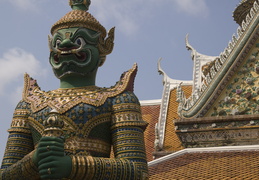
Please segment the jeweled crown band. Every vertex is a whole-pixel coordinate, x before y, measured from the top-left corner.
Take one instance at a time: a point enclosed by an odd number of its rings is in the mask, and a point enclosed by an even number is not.
[[[51,29],[51,34],[53,35],[57,30],[65,28],[76,27],[84,27],[101,33],[103,38],[104,37],[106,36],[106,31],[104,27],[89,13],[81,10],[74,10],[70,12],[69,12],[53,25]]]

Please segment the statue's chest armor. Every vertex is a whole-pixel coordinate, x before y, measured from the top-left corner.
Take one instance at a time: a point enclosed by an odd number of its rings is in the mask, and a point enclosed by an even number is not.
[[[81,103],[72,107],[65,112],[61,114],[60,118],[63,120],[64,124],[64,129],[63,127],[65,142],[65,148],[67,152],[72,154],[85,152],[95,156],[101,155],[100,156],[108,155],[110,151],[111,141],[111,134],[110,130],[111,122],[111,113],[112,105],[110,97],[104,104],[98,107],[84,103]],[[48,114],[53,108],[46,107],[41,110],[32,114],[30,118],[30,122],[33,133],[34,141],[36,145],[42,135],[44,130],[43,121],[47,119]]]

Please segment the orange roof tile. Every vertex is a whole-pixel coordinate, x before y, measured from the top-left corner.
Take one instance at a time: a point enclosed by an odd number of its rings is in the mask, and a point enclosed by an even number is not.
[[[150,180],[163,180],[168,179],[172,180],[177,179],[207,180],[218,179],[233,179],[237,180],[252,179],[258,179],[259,175],[258,166],[259,168],[259,150],[254,150],[246,151],[241,151],[203,152],[190,153],[186,153],[177,157],[168,159],[149,167]]]
[[[149,161],[153,160],[153,156],[152,154],[154,151],[155,130],[155,125],[158,121],[160,110],[160,105],[150,105],[146,106],[141,106],[142,114],[142,116],[143,120],[149,123],[145,131],[144,136],[146,149],[147,159]]]
[[[168,106],[167,116],[166,129],[165,134],[164,149],[162,150],[166,151],[171,152],[182,150],[183,148],[179,139],[175,131],[175,126],[173,122],[174,119],[178,119],[179,117],[177,113],[178,107],[179,102],[176,102],[176,96],[177,94],[176,89],[172,89],[170,93],[170,98]],[[188,85],[183,85],[182,88],[187,98],[191,95],[192,91],[192,86]]]

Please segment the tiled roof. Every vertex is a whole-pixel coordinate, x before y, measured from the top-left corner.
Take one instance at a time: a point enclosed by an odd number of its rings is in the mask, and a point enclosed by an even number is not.
[[[259,150],[257,146],[257,150],[239,150],[231,151],[193,152],[188,152],[178,156],[172,158],[168,158],[158,163],[156,163],[150,166],[149,167],[150,180],[164,180],[168,179],[173,180],[185,179],[200,180],[230,179],[241,180],[249,179],[250,180],[259,178],[259,173],[258,169],[259,165]]]
[[[155,130],[155,125],[158,121],[160,110],[160,105],[150,105],[146,106],[141,106],[142,114],[142,116],[143,120],[149,123],[145,131],[144,136],[146,149],[147,159],[149,161],[153,160],[153,156],[152,154],[154,151]]]
[[[181,150],[183,148],[179,139],[175,131],[175,126],[173,122],[173,120],[179,118],[178,113],[177,115],[178,104],[180,103],[176,102],[176,89],[172,89],[170,95],[170,100],[168,106],[168,110],[166,126],[165,136],[164,151],[172,152]],[[188,85],[184,85],[183,84],[182,89],[187,97],[187,98],[191,95],[192,91],[192,86]]]

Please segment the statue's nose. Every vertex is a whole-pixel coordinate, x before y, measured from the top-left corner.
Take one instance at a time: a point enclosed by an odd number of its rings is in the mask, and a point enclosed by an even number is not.
[[[64,48],[68,49],[72,49],[77,47],[78,46],[69,39],[65,39],[60,43],[59,47],[60,49],[64,49]]]

